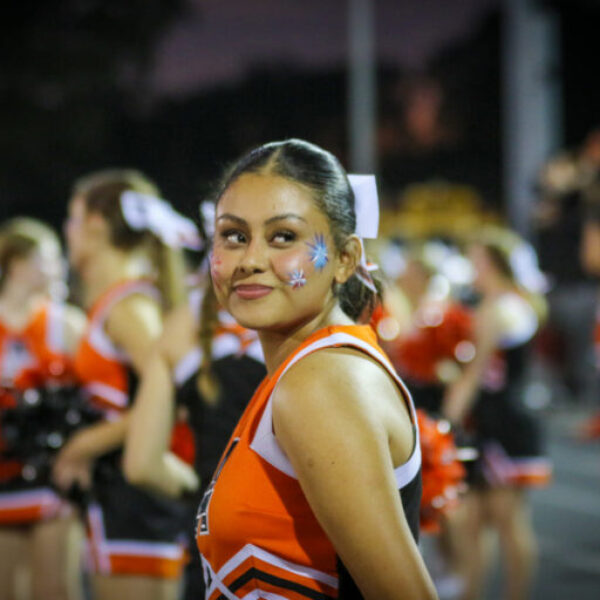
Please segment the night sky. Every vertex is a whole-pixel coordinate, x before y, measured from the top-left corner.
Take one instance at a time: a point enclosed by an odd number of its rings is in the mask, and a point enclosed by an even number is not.
[[[191,0],[191,9],[174,24],[157,48],[153,81],[156,89],[169,95],[187,93],[242,76],[250,66],[288,63],[309,67],[328,67],[343,64],[346,58],[346,0],[304,0],[298,3],[287,0],[226,0]],[[376,51],[383,62],[418,69],[443,46],[471,32],[491,9],[498,7],[498,0],[375,0]]]

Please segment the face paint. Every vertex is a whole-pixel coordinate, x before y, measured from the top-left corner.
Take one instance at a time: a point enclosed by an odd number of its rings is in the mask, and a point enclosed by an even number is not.
[[[211,276],[213,283],[217,289],[221,289],[220,278],[220,268],[222,264],[222,260],[212,252],[211,253],[209,258],[210,270]]]
[[[324,269],[328,262],[328,251],[324,236],[322,234],[318,234],[313,237],[313,242],[308,242],[310,258],[317,270],[320,271]]]
[[[289,276],[289,285],[294,289],[298,289],[306,285],[306,280],[303,269],[295,269]]]

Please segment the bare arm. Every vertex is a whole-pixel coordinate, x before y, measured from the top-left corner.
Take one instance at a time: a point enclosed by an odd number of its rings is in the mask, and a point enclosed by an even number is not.
[[[73,356],[77,350],[78,346],[86,324],[86,316],[80,309],[72,305],[67,304],[64,308],[64,313],[63,332],[65,351],[68,355]]]
[[[130,414],[127,410],[119,419],[98,423],[85,428],[76,433],[60,451],[53,468],[53,477],[58,486],[67,490],[75,480],[85,487],[89,486],[91,465],[96,458],[123,446]],[[107,321],[106,330],[110,338],[130,357],[134,370],[139,373],[155,341],[160,334],[162,324],[159,306],[147,297],[135,295],[127,297],[114,307]]]
[[[167,318],[163,332],[143,370],[140,384],[129,421],[125,444],[124,461],[124,473],[131,483],[150,488],[173,497],[178,496],[185,491],[197,489],[199,483],[196,473],[189,465],[179,459],[168,451],[174,417],[174,389],[171,370],[186,353],[194,348],[196,341],[196,323],[186,304],[177,309]]]
[[[447,388],[442,407],[442,412],[452,423],[460,423],[468,413],[474,401],[481,382],[481,378],[490,358],[497,347],[499,336],[499,326],[494,311],[493,303],[489,303],[478,310],[475,317],[475,344],[476,350],[475,357],[464,369],[460,377]]]
[[[438,598],[406,520],[393,472],[394,466],[390,445],[391,432],[386,418],[393,404],[398,407],[391,421],[409,423],[402,431],[411,431],[407,414],[399,416],[398,411],[405,411],[394,384],[380,368],[362,357],[350,356],[326,349],[305,358],[287,373],[276,389],[273,401],[273,423],[277,438],[293,466],[306,497],[316,517],[367,600],[424,600]],[[413,441],[410,432],[401,442],[404,460],[409,456]]]

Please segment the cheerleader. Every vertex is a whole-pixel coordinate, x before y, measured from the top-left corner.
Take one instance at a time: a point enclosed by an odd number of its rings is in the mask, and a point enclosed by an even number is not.
[[[57,235],[44,224],[29,218],[15,218],[0,227],[0,385],[3,392],[0,396],[0,421],[8,418],[8,410],[16,408],[16,398],[28,388],[62,384],[72,381],[72,358],[85,324],[85,317],[80,311],[56,298],[63,289],[61,248]],[[34,599],[76,600],[82,597],[80,557],[82,532],[73,510],[52,488],[50,480],[42,472],[47,465],[28,465],[17,455],[9,455],[8,440],[0,441],[0,598],[9,600]],[[30,421],[28,428],[35,428],[38,424]]]
[[[417,547],[420,488],[420,455],[416,417],[410,396],[377,342],[370,325],[357,325],[358,320],[368,321],[378,292],[363,256],[361,237],[376,237],[377,211],[374,178],[353,179],[354,189],[339,162],[330,153],[299,139],[262,145],[243,156],[228,173],[217,194],[215,239],[211,259],[211,274],[218,302],[243,326],[258,331],[268,373],[237,424],[198,509],[197,544],[202,556],[208,598],[310,598],[427,599],[437,597]]]
[[[432,241],[410,247],[402,256],[389,250],[384,255],[384,269],[393,273],[398,267],[389,264],[401,261],[402,267],[386,290],[384,312],[374,325],[383,345],[399,373],[408,384],[416,406],[435,416],[439,416],[445,386],[459,375],[462,368],[472,357],[474,349],[471,339],[471,315],[469,309],[452,297],[452,281],[442,273],[443,266],[452,263],[455,270],[464,266],[462,257],[442,244]],[[427,254],[443,254],[437,265],[428,258]]]
[[[522,242],[515,242],[507,232],[486,236],[470,247],[469,254],[475,273],[474,285],[481,298],[474,317],[475,356],[455,382],[450,385],[444,397],[443,412],[451,422],[471,430],[477,441],[479,455],[471,474],[470,487],[452,523],[461,553],[460,560],[465,581],[465,599],[474,600],[482,597],[485,572],[484,534],[489,527],[497,533],[506,569],[506,599],[523,600],[529,597],[536,556],[536,546],[525,492],[528,487],[547,485],[551,472],[549,461],[543,457],[538,423],[528,411],[524,401],[525,372],[528,346],[538,330],[545,313],[545,303],[539,291],[543,278],[535,266],[531,248]]]
[[[127,483],[121,471],[121,451],[130,417],[129,408],[136,389],[136,381],[162,331],[162,306],[174,306],[182,301],[183,264],[178,246],[195,237],[195,227],[160,199],[157,188],[137,171],[115,170],[95,173],[76,182],[70,203],[66,231],[71,266],[80,278],[84,301],[89,311],[89,324],[75,358],[75,369],[91,404],[103,414],[102,422],[79,431],[60,453],[54,469],[54,480],[59,487],[66,490],[76,486],[84,491],[92,580],[95,596],[98,600],[119,598],[176,599],[184,560],[184,550],[179,538],[183,514],[180,506],[165,497],[145,492]],[[158,279],[162,296],[154,282]]]

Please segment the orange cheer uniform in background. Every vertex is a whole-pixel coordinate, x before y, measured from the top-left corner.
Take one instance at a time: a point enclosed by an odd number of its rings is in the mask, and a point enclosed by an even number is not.
[[[9,409],[16,405],[11,389],[20,391],[33,387],[41,386],[50,381],[60,382],[72,375],[72,365],[65,348],[64,331],[63,307],[60,303],[44,302],[38,307],[25,327],[20,330],[15,330],[0,321],[0,420],[2,416],[2,409]],[[21,477],[23,465],[18,461],[2,457],[2,442],[0,438],[0,524],[14,524],[35,522],[41,519],[53,517],[68,506],[49,485],[28,485]]]

